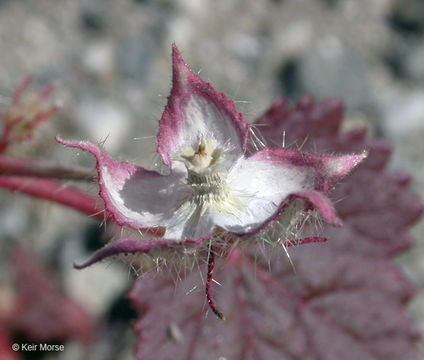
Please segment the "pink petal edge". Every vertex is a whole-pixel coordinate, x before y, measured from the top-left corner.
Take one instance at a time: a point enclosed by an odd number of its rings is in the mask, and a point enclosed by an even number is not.
[[[178,247],[185,245],[197,245],[212,238],[208,237],[194,240],[192,239],[187,239],[181,242],[171,239],[167,239],[161,238],[144,240],[128,238],[117,240],[107,245],[93,254],[89,259],[80,265],[74,264],[74,268],[79,269],[83,269],[109,257],[122,254],[149,253],[154,250],[159,249],[165,249],[177,246]],[[284,242],[284,246],[288,247],[314,243],[326,242],[327,238],[317,237],[308,237],[295,242],[291,241]]]
[[[289,150],[280,148],[276,149],[266,148],[249,157],[249,159],[259,159],[263,161],[270,161],[285,166],[304,167],[306,172],[310,170],[314,171],[314,190],[324,193],[326,193],[340,181],[361,162],[367,157],[368,153],[364,151],[360,154],[336,156],[319,156],[319,155],[303,153],[299,151]]]
[[[167,239],[161,238],[144,240],[140,239],[134,239],[130,238],[120,239],[112,242],[96,252],[85,262],[80,265],[73,265],[77,269],[82,269],[101,261],[109,257],[121,254],[149,253],[153,250],[161,248],[164,249],[176,246],[195,244],[199,244],[211,238],[209,237],[194,240],[192,239],[186,239],[183,241],[179,241],[172,239]]]
[[[125,217],[122,213],[113,203],[108,193],[108,191],[103,179],[102,168],[106,168],[112,172],[111,176],[115,185],[119,187],[123,185],[127,179],[131,177],[137,170],[142,169],[126,162],[119,162],[109,157],[98,145],[85,141],[68,141],[56,136],[56,141],[65,146],[89,152],[96,158],[96,168],[98,176],[99,190],[99,195],[103,200],[107,211],[119,225],[123,226],[127,225],[138,230],[154,232],[161,230],[158,228],[147,227],[132,219]]]
[[[242,115],[236,111],[234,103],[227,98],[224,94],[216,92],[212,86],[197,75],[191,72],[187,65],[185,64],[177,47],[174,43],[172,46],[172,64],[173,76],[171,93],[159,124],[158,141],[157,151],[161,157],[165,165],[171,166],[171,158],[176,146],[177,137],[182,130],[185,122],[183,109],[192,95],[205,100],[209,103],[214,105],[216,109],[228,116],[238,135],[243,153],[246,149],[249,130],[249,125],[244,119]]]
[[[273,216],[266,221],[259,227],[247,233],[233,233],[234,235],[242,237],[255,235],[265,229],[271,224],[279,219],[281,215],[291,202],[298,198],[305,200],[318,210],[324,220],[329,224],[337,227],[342,226],[342,222],[337,216],[331,202],[325,194],[363,160],[367,157],[367,152],[355,155],[331,156],[320,156],[312,154],[307,154],[296,151],[290,151],[283,149],[271,149],[267,148],[256,153],[247,159],[259,159],[262,161],[271,161],[278,164],[278,166],[292,166],[305,169],[301,171],[313,171],[311,187],[289,195],[283,202]]]

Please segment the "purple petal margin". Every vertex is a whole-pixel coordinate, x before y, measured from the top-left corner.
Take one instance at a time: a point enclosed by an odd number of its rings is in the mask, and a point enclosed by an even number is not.
[[[287,247],[303,245],[314,243],[322,243],[327,241],[327,238],[317,237],[309,237],[294,241],[288,241],[284,242],[284,246]]]
[[[329,224],[335,226],[342,226],[342,221],[338,218],[336,214],[333,206],[330,200],[323,194],[317,191],[308,191],[306,192],[302,192],[294,194],[293,196],[307,201],[311,203],[314,208],[318,210],[324,220]]]
[[[112,242],[96,252],[93,255],[90,259],[80,265],[74,264],[74,268],[79,269],[85,268],[109,257],[121,254],[148,253],[155,249],[162,248],[164,249],[174,247],[179,247],[183,245],[194,244],[198,244],[211,238],[203,238],[194,240],[192,239],[186,239],[183,241],[179,241],[172,239],[157,238],[145,240],[139,239],[126,239],[120,239]]]
[[[175,149],[175,141],[177,136],[184,126],[184,115],[182,110],[186,104],[187,100],[192,96],[203,98],[208,102],[215,105],[217,109],[228,115],[232,123],[238,134],[240,143],[243,151],[246,149],[249,130],[249,124],[246,122],[241,114],[237,112],[233,102],[228,99],[225,95],[216,91],[212,86],[197,75],[191,72],[187,65],[185,64],[177,47],[173,43],[172,50],[172,67],[173,73],[171,93],[159,124],[159,132],[157,138],[158,142],[157,151],[161,157],[165,165],[171,166],[171,155]]]
[[[184,245],[192,244],[197,245],[204,241],[211,239],[209,238],[204,238],[197,240],[187,239],[182,242],[178,242],[172,239],[165,239],[161,238],[157,239],[142,240],[138,239],[129,239],[125,238],[112,242],[96,252],[90,259],[80,265],[74,264],[74,268],[79,269],[83,269],[109,257],[121,254],[130,254],[143,253],[147,254],[153,250],[161,248],[166,249],[173,247],[177,247]],[[314,243],[319,243],[327,241],[327,239],[319,237],[308,237],[295,242],[286,241],[283,245],[287,247]]]

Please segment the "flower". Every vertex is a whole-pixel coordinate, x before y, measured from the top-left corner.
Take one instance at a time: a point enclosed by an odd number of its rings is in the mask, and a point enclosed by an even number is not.
[[[173,63],[173,81],[171,94],[159,124],[158,143],[157,151],[170,172],[166,176],[125,162],[119,162],[109,157],[98,145],[84,141],[67,141],[57,138],[61,144],[90,152],[96,158],[100,195],[104,201],[106,209],[118,224],[142,231],[164,229],[164,236],[156,242],[160,246],[194,243],[198,244],[213,237],[219,228],[235,236],[255,235],[278,219],[290,202],[297,198],[304,200],[318,210],[325,221],[334,225],[341,225],[331,203],[325,195],[331,188],[365,157],[366,153],[338,156],[321,156],[286,150],[265,148],[247,157],[246,152],[250,126],[226,96],[215,91],[212,86],[190,71],[174,44],[172,57]],[[140,241],[121,241],[112,245],[108,252],[147,252],[156,247],[154,240]]]
[[[49,120],[57,110],[57,106],[51,104],[51,98],[55,88],[51,84],[40,91],[39,93],[29,92],[27,90],[31,82],[31,78],[27,77],[17,90],[13,98],[11,106],[7,110],[2,116],[3,120],[3,132],[0,139],[0,152],[5,151],[10,145],[26,141],[32,139],[37,128]]]
[[[141,231],[164,230],[163,236],[150,239],[125,238],[114,241],[99,251],[88,261],[77,268],[82,268],[109,256],[122,253],[151,253],[154,249],[201,243],[219,236],[223,231],[233,237],[254,236],[281,218],[282,214],[295,199],[301,199],[319,211],[325,221],[333,225],[341,224],[326,193],[354,167],[365,158],[366,153],[338,156],[319,156],[281,148],[275,149],[265,148],[251,155],[246,155],[250,126],[236,110],[234,104],[189,69],[174,44],[172,53],[173,67],[173,77],[171,94],[159,124],[158,143],[157,150],[170,174],[164,175],[124,162],[119,162],[109,157],[98,145],[83,141],[76,142],[57,139],[61,144],[90,152],[96,158],[100,196],[104,201],[106,209],[117,223]],[[209,304],[215,314],[222,318],[222,314],[215,308],[209,292],[214,266],[214,252],[208,251],[209,266],[206,292]],[[318,238],[307,238],[305,242],[323,240]]]

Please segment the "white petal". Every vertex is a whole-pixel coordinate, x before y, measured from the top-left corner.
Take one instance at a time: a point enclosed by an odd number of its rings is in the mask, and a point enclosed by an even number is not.
[[[245,151],[248,134],[249,126],[235,108],[233,103],[222,94],[215,91],[212,86],[190,71],[184,62],[177,48],[173,45],[173,87],[159,125],[158,144],[157,150],[166,165],[171,166],[172,161],[178,158],[180,152],[187,147],[195,147],[201,141],[215,141],[217,145],[227,149],[230,157],[235,153],[237,158]]]
[[[169,175],[164,175],[138,167],[125,162],[119,162],[111,158],[97,145],[87,142],[76,142],[57,139],[61,144],[89,152],[96,158],[100,195],[104,201],[106,209],[120,225],[127,225],[136,229],[142,229],[160,227],[166,227],[181,220],[176,216],[176,210],[189,199],[192,190],[186,185],[187,172],[186,167],[180,163],[176,163]]]
[[[191,202],[185,202],[175,213],[172,222],[168,224],[165,235],[166,238],[181,239],[197,239],[206,238],[212,235],[215,225],[213,219],[207,211],[203,212],[201,207]]]
[[[231,212],[219,210],[213,213],[214,220],[217,225],[231,232],[240,233],[247,233],[253,231],[258,228],[275,215],[284,201],[289,195],[303,190],[303,185],[306,179],[307,172],[297,171],[295,167],[282,167],[275,163],[271,162],[267,162],[253,158],[241,158],[229,174],[228,181],[230,190],[230,194],[227,203],[229,208],[234,208]]]

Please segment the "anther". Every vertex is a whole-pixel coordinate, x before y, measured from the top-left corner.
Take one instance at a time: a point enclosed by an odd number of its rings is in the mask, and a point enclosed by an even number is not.
[[[197,151],[196,150],[195,155],[199,155],[201,157],[205,157],[207,155],[205,150],[206,148],[205,144],[203,143],[199,143]]]

